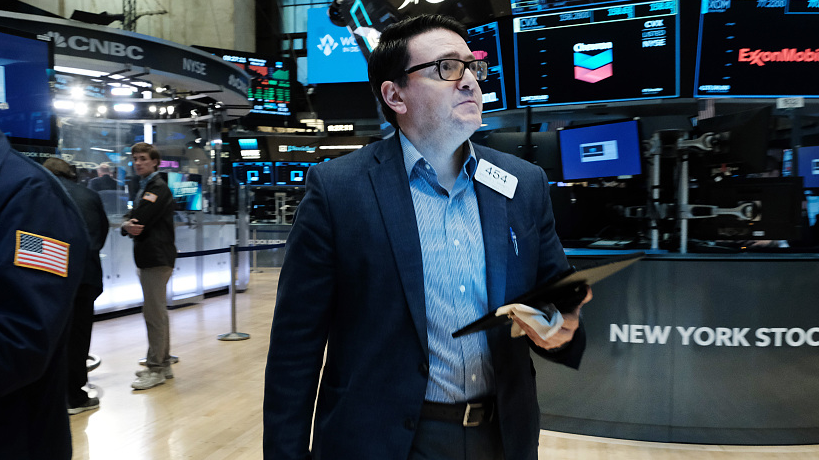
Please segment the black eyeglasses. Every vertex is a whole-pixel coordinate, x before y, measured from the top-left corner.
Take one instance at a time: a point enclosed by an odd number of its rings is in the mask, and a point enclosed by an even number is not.
[[[404,71],[407,74],[429,67],[435,66],[441,79],[447,81],[455,81],[460,80],[463,76],[467,66],[479,82],[487,79],[488,63],[483,60],[464,61],[459,59],[447,58],[416,65],[409,68]]]

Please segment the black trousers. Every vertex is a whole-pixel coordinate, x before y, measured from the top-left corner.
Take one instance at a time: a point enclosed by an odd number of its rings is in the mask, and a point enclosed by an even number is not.
[[[503,450],[501,442],[499,425],[496,417],[493,421],[477,427],[464,427],[459,424],[434,420],[420,419],[408,460],[504,460]]]
[[[82,388],[87,382],[87,366],[86,361],[89,353],[91,337],[95,299],[102,293],[101,287],[84,284],[80,284],[74,302],[73,313],[67,336],[66,356],[68,372],[67,389],[67,402],[70,407],[75,407],[86,401],[88,395]]]

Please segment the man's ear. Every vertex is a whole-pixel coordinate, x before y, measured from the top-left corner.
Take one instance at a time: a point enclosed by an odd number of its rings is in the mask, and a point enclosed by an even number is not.
[[[407,109],[403,99],[400,93],[400,88],[392,81],[384,81],[381,85],[381,94],[386,104],[397,114],[402,114],[406,113]]]

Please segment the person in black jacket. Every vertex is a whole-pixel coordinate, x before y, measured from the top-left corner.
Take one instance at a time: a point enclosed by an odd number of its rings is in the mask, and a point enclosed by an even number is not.
[[[80,212],[53,175],[40,166],[12,149],[5,136],[0,131],[0,378],[0,459],[67,460],[72,456],[71,436],[65,398],[66,362],[64,352],[66,332],[70,320],[73,298],[82,278],[88,242]]]
[[[102,269],[100,259],[100,252],[107,238],[109,223],[100,198],[97,193],[77,183],[76,175],[67,162],[58,158],[49,158],[42,165],[57,177],[81,212],[89,237],[90,244],[86,255],[82,280],[74,299],[73,314],[67,340],[68,383],[67,397],[68,413],[72,415],[99,407],[99,398],[90,396],[83,388],[87,382],[87,360],[90,346],[95,299],[103,292]]]
[[[173,270],[176,257],[174,226],[174,201],[169,187],[159,175],[160,154],[153,145],[142,142],[132,146],[132,159],[135,172],[140,178],[134,208],[127,214],[121,228],[122,235],[129,235],[134,240],[134,257],[144,296],[143,314],[145,319],[149,343],[146,359],[146,369],[137,371],[137,379],[130,385],[137,390],[148,389],[164,383],[168,378],[172,378],[170,347],[170,332],[166,293],[167,285]]]

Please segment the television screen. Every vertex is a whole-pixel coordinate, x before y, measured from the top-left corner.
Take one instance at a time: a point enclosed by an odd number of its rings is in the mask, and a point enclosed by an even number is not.
[[[503,69],[501,54],[500,39],[497,21],[488,24],[468,29],[468,44],[476,59],[486,60],[488,64],[488,72],[486,81],[480,82],[483,98],[483,113],[507,109]]]
[[[811,146],[807,147],[799,147],[797,150],[797,174],[803,178],[805,188],[819,189],[819,146]]]
[[[705,165],[737,165],[741,173],[755,173],[766,172],[768,165],[769,126],[772,113],[771,106],[763,106],[757,108],[719,115],[714,117],[698,119],[695,131],[697,135],[712,133],[717,136],[713,143],[714,147],[712,151],[704,153],[703,160]]]
[[[688,220],[689,234],[692,238],[707,240],[780,240],[799,239],[801,235],[802,202],[804,198],[801,178],[797,177],[782,178],[756,178],[730,177],[718,182],[702,182],[697,190],[692,190],[691,203],[696,204],[715,206],[724,210],[737,210],[733,213],[721,214],[712,217],[692,219]]]
[[[318,163],[315,162],[289,162],[277,161],[275,164],[275,178],[277,186],[304,186],[308,168]]]
[[[33,35],[0,27],[0,130],[4,132],[12,143],[22,144],[56,146],[56,119],[53,113],[52,96],[49,79],[53,71],[53,48],[50,41],[40,39]]]
[[[513,18],[517,99],[518,107],[606,102],[679,97],[679,3],[675,1],[632,1],[610,6],[587,7]]]
[[[268,161],[257,161],[255,162],[236,162],[232,163],[233,173],[233,177],[236,184],[251,186],[274,186],[273,163]]]
[[[701,6],[694,97],[768,97],[791,96],[819,97],[819,87],[815,84],[819,79],[819,47],[817,43],[815,26],[818,9],[816,2],[798,1],[703,1]]]
[[[176,209],[180,211],[201,211],[203,208],[203,200],[201,175],[197,174],[186,174],[175,172],[167,172],[168,185],[171,190],[176,205]]]
[[[486,139],[486,145],[491,148],[520,157],[537,165],[544,169],[550,182],[562,180],[559,151],[557,144],[557,133],[553,130],[543,132],[531,132],[527,143],[526,132],[494,132],[489,134]]]
[[[641,174],[641,140],[637,120],[624,121],[558,129],[558,140],[564,181],[572,181],[599,178],[629,176]]]
[[[367,62],[358,45],[355,36],[345,27],[336,26],[330,21],[327,9],[323,8],[312,8],[307,10],[308,14],[307,53],[307,83],[312,84],[361,82],[368,82]]]
[[[295,69],[289,60],[262,55],[202,46],[194,47],[221,57],[225,61],[230,62],[247,72],[251,78],[251,82],[248,88],[248,98],[252,105],[250,115],[273,116],[278,119],[284,119],[291,116],[291,90],[293,86]]]

